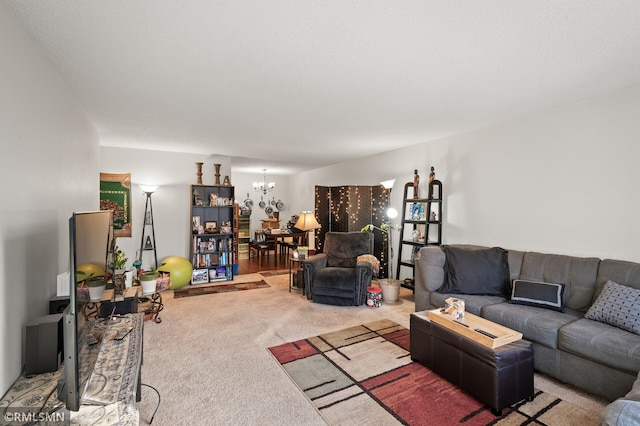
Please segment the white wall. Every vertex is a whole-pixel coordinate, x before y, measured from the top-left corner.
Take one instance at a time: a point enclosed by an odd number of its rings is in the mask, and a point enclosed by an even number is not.
[[[73,211],[98,209],[97,149],[98,141],[94,127],[81,111],[65,83],[23,29],[5,4],[0,1],[0,50],[3,55],[3,64],[0,68],[0,137],[2,141],[2,154],[0,158],[0,176],[2,180],[2,201],[0,205],[0,342],[0,393],[4,393],[21,372],[24,360],[24,326],[34,318],[48,314],[48,299],[56,293],[56,274],[68,270],[68,219]]]
[[[392,194],[392,204],[400,211],[404,183],[411,181],[416,167],[425,183],[430,165],[435,167],[437,177],[444,185],[445,202],[443,237],[445,243],[469,243],[583,256],[606,257],[640,262],[640,248],[637,243],[640,233],[636,213],[640,208],[640,193],[637,188],[640,172],[637,163],[640,156],[640,86],[592,101],[547,111],[506,124],[422,144],[416,146],[304,173],[290,183],[291,191],[300,206],[313,204],[313,185],[372,184],[390,178],[397,178]]]

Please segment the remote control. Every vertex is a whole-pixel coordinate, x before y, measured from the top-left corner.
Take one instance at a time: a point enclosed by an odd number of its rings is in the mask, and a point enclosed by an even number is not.
[[[488,337],[494,339],[498,337],[488,332],[481,329],[476,328],[475,331]]]

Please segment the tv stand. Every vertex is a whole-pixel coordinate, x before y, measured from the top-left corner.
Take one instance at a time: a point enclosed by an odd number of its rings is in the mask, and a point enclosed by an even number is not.
[[[55,372],[36,375],[28,378],[21,374],[0,401],[0,413],[7,415],[16,414],[20,416],[33,412],[34,419],[44,416],[53,421],[64,421],[73,424],[85,424],[89,418],[92,423],[127,425],[139,425],[139,415],[135,403],[140,400],[144,313],[134,313],[122,317],[115,323],[107,324],[108,321],[96,321],[90,323],[92,334],[105,333],[102,345],[94,345],[100,349],[93,372],[89,376],[87,388],[79,411],[73,412],[66,411],[57,397],[57,384],[61,378],[64,366]],[[112,340],[118,328],[127,326],[133,328],[123,340]],[[77,343],[83,346],[81,350],[91,350],[84,338]],[[33,404],[33,401],[45,401],[44,405]]]

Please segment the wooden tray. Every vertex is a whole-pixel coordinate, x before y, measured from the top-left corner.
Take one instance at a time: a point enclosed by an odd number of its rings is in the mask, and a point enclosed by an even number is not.
[[[489,348],[495,348],[522,339],[522,333],[516,331],[477,316],[466,312],[462,319],[456,320],[439,309],[429,310],[428,315],[430,320]],[[477,329],[485,331],[497,337],[489,337],[475,330]]]
[[[123,299],[131,298],[136,296],[136,294],[141,287],[137,286],[131,286],[133,287],[126,288],[123,293],[122,298],[123,296]],[[114,290],[112,289],[106,289],[103,293],[102,298],[101,296],[101,301],[111,301],[113,300]]]

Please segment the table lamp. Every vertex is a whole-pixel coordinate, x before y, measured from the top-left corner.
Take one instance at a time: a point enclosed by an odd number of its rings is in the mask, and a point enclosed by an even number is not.
[[[314,230],[321,228],[321,226],[316,219],[314,215],[311,211],[302,211],[294,227],[303,231],[308,231],[308,236],[307,238],[310,254],[314,253],[315,249],[315,243]]]

